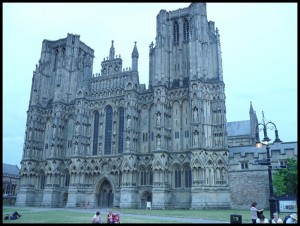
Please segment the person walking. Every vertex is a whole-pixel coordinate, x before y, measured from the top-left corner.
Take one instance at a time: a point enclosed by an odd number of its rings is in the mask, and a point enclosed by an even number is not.
[[[253,225],[254,224],[256,224],[256,221],[262,213],[263,211],[263,209],[260,209],[260,210],[256,208],[257,204],[256,202],[253,202],[250,209],[251,213],[251,217]]]

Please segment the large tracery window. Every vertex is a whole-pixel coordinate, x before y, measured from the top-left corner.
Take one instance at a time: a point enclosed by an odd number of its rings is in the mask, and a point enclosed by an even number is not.
[[[179,25],[177,21],[174,21],[173,26],[173,42],[175,43],[179,42]]]
[[[118,146],[118,151],[119,153],[123,153],[123,149],[124,135],[124,109],[122,106],[119,110],[119,129]]]
[[[187,19],[185,19],[183,25],[183,37],[184,41],[188,41],[189,39],[189,23]]]
[[[107,155],[111,154],[111,150],[112,132],[112,120],[113,114],[112,107],[110,106],[108,106],[106,112],[106,116],[105,133],[105,141],[104,150],[104,154]]]
[[[94,129],[93,144],[93,155],[97,155],[98,139],[98,133],[99,117],[99,113],[97,110],[94,115]]]
[[[146,168],[148,169],[142,168],[140,171],[140,185],[153,185],[153,173],[151,169],[151,167]]]

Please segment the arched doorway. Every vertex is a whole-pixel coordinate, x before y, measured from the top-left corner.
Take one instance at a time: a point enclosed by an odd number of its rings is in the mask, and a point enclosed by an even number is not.
[[[111,208],[115,205],[113,205],[114,195],[112,187],[110,183],[107,179],[104,179],[101,183],[100,188],[99,186],[98,204],[99,208]]]
[[[150,207],[152,203],[152,195],[151,191],[145,191],[141,196],[141,201],[140,206],[141,204],[141,209],[146,209],[147,207],[147,202],[149,206],[149,201],[150,203]]]

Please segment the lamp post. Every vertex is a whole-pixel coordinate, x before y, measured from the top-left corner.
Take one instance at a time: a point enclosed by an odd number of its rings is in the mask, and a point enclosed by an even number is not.
[[[262,122],[257,124],[256,129],[256,147],[261,148],[263,143],[264,144],[266,145],[267,158],[267,162],[268,168],[269,189],[270,195],[269,199],[270,213],[270,219],[274,218],[273,214],[277,211],[276,200],[273,193],[272,174],[271,156],[270,151],[270,144],[271,138],[270,140],[267,134],[267,129],[271,129],[275,128],[275,139],[273,143],[279,143],[283,142],[279,139],[278,135],[278,131],[276,125],[272,122],[271,121],[267,121],[264,116],[264,112],[262,110]],[[259,131],[260,131],[263,130],[264,136],[264,137],[261,143],[260,141],[259,136]],[[267,126],[272,124],[273,128],[267,127]]]

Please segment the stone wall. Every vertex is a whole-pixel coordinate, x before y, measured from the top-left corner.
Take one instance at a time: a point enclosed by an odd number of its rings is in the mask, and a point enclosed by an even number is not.
[[[229,184],[231,204],[231,208],[236,209],[245,209],[249,208],[250,210],[251,205],[254,201],[258,203],[258,208],[268,208],[269,204],[268,201],[269,195],[269,191],[268,174],[267,170],[263,170],[259,171],[232,171],[228,173],[229,177]]]
[[[233,147],[229,148],[228,169],[228,175],[230,194],[231,208],[249,209],[254,201],[258,203],[257,207],[260,208],[269,209],[269,189],[268,166],[255,164],[255,160],[261,160],[266,159],[267,156],[265,147],[259,149],[253,146],[241,146],[239,147]],[[271,173],[275,173],[276,170],[280,170],[279,165],[285,165],[287,158],[297,158],[298,155],[297,142],[287,142],[280,144],[271,144],[270,149],[271,163],[273,168]],[[274,194],[275,196],[275,189]]]

